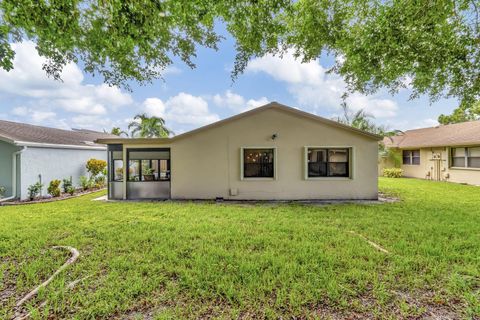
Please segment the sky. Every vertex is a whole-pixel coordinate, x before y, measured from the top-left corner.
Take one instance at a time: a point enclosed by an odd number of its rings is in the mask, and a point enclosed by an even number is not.
[[[0,119],[67,129],[78,128],[109,131],[113,127],[126,128],[136,114],[143,113],[164,118],[168,128],[179,134],[259,106],[274,101],[328,118],[341,115],[341,96],[345,89],[345,83],[339,76],[325,73],[332,60],[327,57],[322,57],[316,61],[302,63],[289,54],[279,57],[269,56],[253,59],[243,74],[234,82],[230,78],[235,56],[234,40],[227,36],[216,51],[201,47],[194,61],[198,68],[192,69],[182,63],[176,62],[165,70],[163,79],[144,86],[131,82],[131,92],[104,84],[100,76],[96,77],[83,73],[81,67],[73,63],[66,66],[62,74],[62,82],[48,78],[42,68],[43,59],[36,54],[35,43],[28,41],[12,44],[16,52],[13,71],[0,70]],[[363,109],[373,117],[376,123],[385,125],[390,129],[404,130],[437,125],[437,117],[442,113],[450,113],[457,105],[456,100],[441,100],[431,104],[426,96],[409,102],[410,91],[407,87],[394,96],[384,92],[366,96],[357,93],[350,96],[347,102],[353,111]]]

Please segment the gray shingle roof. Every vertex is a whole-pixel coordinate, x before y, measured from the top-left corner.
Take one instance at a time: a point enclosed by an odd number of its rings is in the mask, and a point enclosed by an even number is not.
[[[96,140],[102,138],[112,138],[116,136],[110,134],[88,130],[65,130],[27,124],[8,121],[0,120],[0,138],[15,143],[22,142],[61,145],[86,146],[101,146],[93,142]]]
[[[435,127],[425,128],[412,130],[408,130],[403,133],[390,138],[385,138],[384,142],[386,146],[395,147],[403,149],[408,148],[431,147],[480,145],[480,120],[448,125],[442,125]]]

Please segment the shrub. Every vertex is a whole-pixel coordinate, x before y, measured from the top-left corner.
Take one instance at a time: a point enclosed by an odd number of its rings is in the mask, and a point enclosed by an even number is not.
[[[94,180],[87,178],[89,177],[84,176],[80,176],[80,186],[83,190],[87,190],[93,187],[93,182]]]
[[[97,188],[101,188],[105,187],[106,183],[106,176],[102,175],[101,175],[95,178],[95,187]]]
[[[48,193],[53,197],[59,197],[61,192],[60,187],[61,181],[57,179],[51,181],[47,189]]]
[[[95,159],[91,158],[93,159],[88,160],[86,166],[87,171],[90,173],[91,177],[95,177],[106,169],[107,163],[106,161],[102,160]]]
[[[2,186],[0,186],[0,197],[1,199],[4,195],[6,191],[6,187]]]
[[[30,185],[27,190],[28,190],[29,199],[32,200],[33,200],[39,196],[42,190],[43,186],[44,185],[39,182],[36,183],[31,185]]]
[[[75,192],[75,188],[71,185],[67,187],[65,191],[67,193],[71,195],[73,195]]]
[[[69,191],[68,191],[70,187],[73,187],[72,179],[71,177],[68,179],[63,179],[63,187],[62,185],[63,190],[65,193],[69,193]]]
[[[395,178],[399,178],[403,176],[403,170],[399,168],[386,168],[384,169],[383,170],[383,175],[384,177]]]

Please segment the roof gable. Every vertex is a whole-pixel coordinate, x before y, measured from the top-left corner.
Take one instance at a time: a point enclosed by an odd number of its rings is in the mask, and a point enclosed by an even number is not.
[[[216,122],[181,134],[170,139],[172,141],[178,140],[200,132],[224,125],[240,119],[248,117],[263,111],[272,109],[281,111],[299,117],[315,121],[331,126],[349,131],[355,134],[362,135],[377,141],[382,139],[381,136],[371,133],[331,120],[306,112],[275,102],[273,102],[263,106],[247,111],[225,119]]]
[[[354,134],[361,135],[376,141],[382,140],[381,136],[371,133],[331,120],[309,113],[275,102],[270,103],[230,117],[213,123],[178,135],[170,138],[142,138],[132,139],[128,138],[106,139],[99,139],[98,142],[107,144],[118,143],[127,143],[133,141],[137,143],[158,143],[163,144],[172,143],[178,140],[212,129],[216,128],[241,119],[246,118],[261,112],[272,109],[287,113],[295,116],[315,121],[330,126],[342,129],[350,132]]]
[[[408,130],[403,133],[390,138],[385,138],[384,142],[386,146],[401,148],[437,147],[449,146],[476,145],[480,145],[480,120],[476,121],[473,121],[427,128]]]

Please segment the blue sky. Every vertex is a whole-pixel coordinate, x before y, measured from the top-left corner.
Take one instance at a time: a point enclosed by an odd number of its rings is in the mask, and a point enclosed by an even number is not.
[[[340,114],[340,97],[344,90],[344,81],[336,75],[328,75],[324,72],[332,61],[327,57],[305,64],[295,60],[290,53],[281,58],[271,56],[252,60],[244,73],[233,84],[229,74],[234,61],[235,53],[233,40],[228,37],[220,45],[219,51],[200,48],[195,62],[198,68],[192,69],[181,63],[176,62],[165,71],[165,80],[159,80],[145,86],[129,83],[134,91],[130,92],[103,84],[100,78],[84,74],[79,66],[72,64],[66,67],[62,76],[63,82],[48,79],[41,68],[43,60],[36,53],[32,42],[14,44],[17,53],[14,70],[7,72],[0,70],[0,119],[9,120],[62,128],[85,128],[99,130],[110,129],[114,126],[125,128],[135,114],[142,113],[165,117],[168,127],[178,134],[261,105],[272,100],[329,118]],[[457,104],[455,100],[441,100],[431,105],[426,97],[409,101],[410,90],[405,89],[394,96],[384,92],[372,96],[352,95],[349,99],[349,105],[353,110],[364,109],[374,116],[377,123],[386,125],[390,128],[403,130],[436,125],[438,114],[451,112]]]

